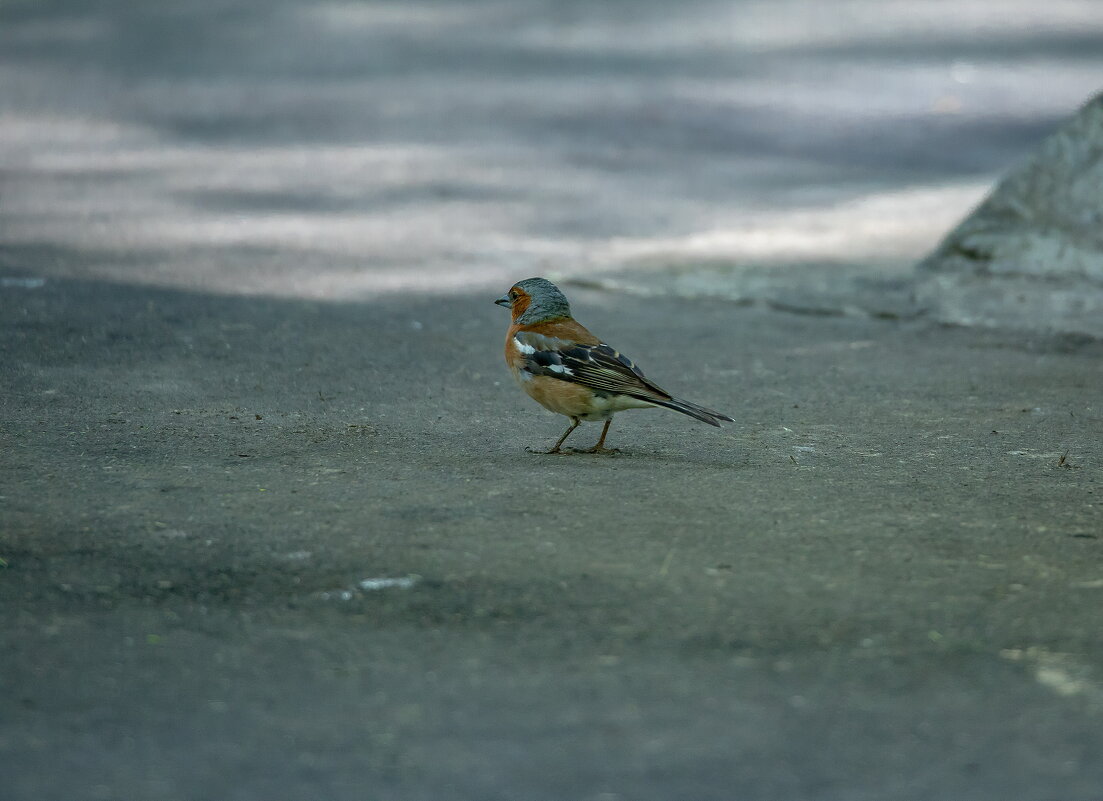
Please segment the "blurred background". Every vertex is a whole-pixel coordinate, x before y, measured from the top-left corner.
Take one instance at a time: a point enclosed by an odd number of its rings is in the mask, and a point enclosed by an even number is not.
[[[221,292],[321,298],[360,298],[387,291],[495,288],[535,273],[574,277],[712,262],[756,265],[859,264],[888,273],[908,268],[979,200],[999,175],[1028,152],[1103,85],[1103,8],[1097,0],[685,0],[675,3],[634,0],[468,0],[464,2],[284,2],[280,0],[104,0],[1,0],[0,25],[0,271],[7,275],[75,276]]]

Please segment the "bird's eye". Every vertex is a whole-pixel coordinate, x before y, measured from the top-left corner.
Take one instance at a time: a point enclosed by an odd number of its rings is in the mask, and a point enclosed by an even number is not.
[[[511,300],[515,300],[518,296],[518,294],[516,290],[511,289],[509,293],[509,297]]]

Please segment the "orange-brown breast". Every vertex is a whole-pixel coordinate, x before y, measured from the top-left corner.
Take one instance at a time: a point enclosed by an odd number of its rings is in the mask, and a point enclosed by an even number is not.
[[[527,394],[550,411],[571,417],[585,415],[595,411],[594,394],[590,389],[582,385],[546,376],[534,376],[521,383]]]
[[[509,327],[505,341],[505,358],[506,362],[514,371],[519,370],[523,367],[525,359],[524,355],[513,345],[513,338],[515,334],[519,329],[518,325],[514,324]]]
[[[534,375],[524,372],[526,358],[513,343],[514,336],[519,332],[526,331],[581,344],[598,344],[600,340],[579,323],[571,318],[520,326],[515,323],[509,327],[505,343],[505,359],[520,384],[527,394],[550,411],[572,417],[591,413],[594,409],[592,390],[580,384],[548,376]]]

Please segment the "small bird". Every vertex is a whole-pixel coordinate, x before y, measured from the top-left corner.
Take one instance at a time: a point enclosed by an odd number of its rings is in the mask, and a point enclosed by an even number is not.
[[[527,394],[550,411],[567,416],[572,423],[548,453],[560,453],[562,444],[582,421],[605,421],[597,444],[579,453],[616,453],[604,445],[614,413],[629,409],[667,407],[719,428],[719,421],[734,422],[733,418],[672,396],[645,377],[632,361],[599,339],[572,317],[568,301],[556,285],[546,279],[537,277],[520,281],[494,303],[511,309],[512,317],[505,344],[505,359],[515,378]]]

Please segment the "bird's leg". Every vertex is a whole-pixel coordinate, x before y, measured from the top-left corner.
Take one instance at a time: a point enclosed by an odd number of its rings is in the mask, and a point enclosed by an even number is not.
[[[606,436],[612,421],[612,416],[605,423],[598,441],[593,447],[579,452],[592,453],[596,453],[607,454],[618,453],[619,449],[609,449],[604,447]]]
[[[560,447],[570,434],[580,425],[581,419],[577,417],[570,417],[572,423],[550,450],[541,453],[552,454],[561,453]]]
[[[572,423],[555,444],[547,453],[551,454],[560,452],[560,447],[570,434],[579,426],[581,421],[579,417],[571,417]]]

